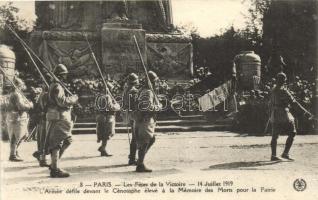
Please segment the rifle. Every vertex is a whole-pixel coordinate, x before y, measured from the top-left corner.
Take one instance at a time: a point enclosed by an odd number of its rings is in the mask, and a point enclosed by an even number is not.
[[[37,55],[23,40],[13,29],[10,25],[6,24],[5,24],[7,27],[13,34],[18,40],[21,44],[23,46],[31,52],[36,59],[42,64],[45,70],[49,73],[52,78],[62,86],[69,95],[73,95],[70,91],[65,85],[62,81],[61,81],[50,71],[46,65]]]
[[[147,79],[148,85],[150,89],[153,93],[155,98],[155,102],[158,106],[160,103],[158,97],[154,90],[151,82],[148,75],[148,71],[147,70],[143,59],[141,53],[140,48],[137,41],[135,34],[133,37],[134,38],[134,42],[138,52],[139,58],[141,62]],[[173,104],[177,103],[175,102],[171,102],[170,100],[170,106],[175,113],[180,117],[182,117],[180,113],[179,113],[174,109]]]
[[[39,73],[43,81],[47,87],[48,89],[49,87],[49,85],[42,73],[36,64],[30,53],[25,46],[21,43],[21,44],[27,53],[36,69]]]
[[[106,94],[108,93],[113,101],[116,102],[115,98],[114,98],[109,89],[103,75],[100,67],[93,51],[89,42],[86,34],[84,34],[85,38],[89,48],[94,61],[96,66],[97,66],[98,71],[101,77],[106,90]]]
[[[24,139],[25,142],[29,142],[32,138],[33,136],[36,132],[36,130],[37,126],[35,126],[32,130],[30,134],[27,138]]]
[[[17,92],[21,94],[24,99],[28,102],[29,102],[29,101],[23,93],[13,82],[13,81],[10,80],[8,76],[3,69],[1,65],[0,68],[0,70],[10,83],[15,89]]]
[[[133,37],[134,38],[134,42],[138,52],[139,58],[142,64],[146,77],[148,85],[150,89],[153,93],[155,98],[156,104],[159,105],[159,100],[153,88],[152,84],[148,75],[148,71],[147,70],[143,59],[141,53],[140,48],[137,41],[135,34]]]

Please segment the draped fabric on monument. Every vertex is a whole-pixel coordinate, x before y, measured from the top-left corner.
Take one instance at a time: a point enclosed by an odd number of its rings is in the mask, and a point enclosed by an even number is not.
[[[192,50],[191,44],[183,43],[147,43],[147,54],[148,64],[151,69],[157,72],[160,77],[162,77],[177,80],[187,79],[190,75],[191,61],[189,55]]]
[[[154,70],[162,79],[175,81],[178,80],[188,80],[193,73],[191,37],[172,32],[173,23],[172,8],[171,0],[110,0],[106,1],[35,1],[35,7],[37,18],[35,30],[31,35],[30,42],[31,46],[52,71],[57,64],[61,63],[68,67],[72,78],[81,79],[94,79],[99,76],[84,36],[87,34],[90,43],[97,59],[101,66],[103,72],[110,79],[119,80],[124,76],[132,72],[139,73],[141,66],[140,60],[134,43],[132,39],[135,36],[139,44],[142,56],[148,68]]]
[[[231,81],[228,81],[216,88],[215,89],[199,98],[198,99],[201,110],[204,111],[204,112],[214,108],[226,100],[230,96],[231,86],[232,85]]]
[[[62,63],[67,66],[70,73],[76,75],[75,77],[85,78],[96,77],[98,74],[93,60],[87,45],[84,41],[73,41],[71,46],[69,42],[61,41],[47,40],[43,40],[39,48],[39,54],[47,66],[52,70],[58,65],[56,64]]]

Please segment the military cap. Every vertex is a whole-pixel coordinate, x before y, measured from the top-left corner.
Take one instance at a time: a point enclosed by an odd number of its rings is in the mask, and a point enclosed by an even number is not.
[[[148,74],[150,80],[153,81],[157,81],[159,79],[156,73],[152,71],[149,71]]]
[[[134,84],[138,83],[139,79],[138,75],[134,73],[130,73],[132,74],[129,74],[127,78],[127,82],[130,84]]]
[[[284,83],[287,79],[287,77],[285,73],[281,72],[279,72],[276,76],[276,81],[279,83]]]
[[[68,72],[68,71],[67,67],[63,64],[58,64],[53,73],[56,75],[58,75],[67,74]]]

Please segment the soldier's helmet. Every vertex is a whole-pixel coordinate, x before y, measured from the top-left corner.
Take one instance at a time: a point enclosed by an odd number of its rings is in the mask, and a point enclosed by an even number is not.
[[[155,72],[151,71],[149,71],[148,74],[150,81],[155,82],[158,80],[159,80],[159,78]]]
[[[284,84],[286,82],[287,78],[286,74],[282,72],[278,73],[276,76],[276,80],[277,84]]]
[[[133,85],[134,84],[138,84],[139,80],[139,78],[137,74],[133,73],[132,73],[128,75],[127,80],[128,84]]]
[[[58,64],[56,68],[53,73],[56,75],[59,75],[68,74],[68,70],[66,66],[62,64]]]

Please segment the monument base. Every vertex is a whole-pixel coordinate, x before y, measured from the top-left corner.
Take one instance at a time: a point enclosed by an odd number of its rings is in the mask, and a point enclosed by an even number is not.
[[[71,76],[75,79],[81,78],[87,79],[98,76],[98,72],[93,59],[86,40],[85,35],[86,35],[92,47],[97,58],[100,57],[100,46],[98,40],[98,36],[96,32],[68,31],[34,31],[31,35],[31,46],[38,55],[43,61],[50,70],[54,69],[56,65],[61,63],[67,66]]]
[[[141,54],[146,63],[146,49],[145,30],[143,30],[141,25],[134,22],[129,21],[127,22],[112,22],[104,23],[101,30],[102,50],[102,62],[106,73],[112,78],[117,79],[117,80],[130,73],[133,72],[137,73],[142,72],[142,65],[138,53],[137,49],[134,42],[134,35],[138,42],[140,48]]]
[[[180,83],[183,82],[187,82],[191,78],[193,74],[192,56],[192,50],[191,37],[187,37],[183,35],[179,34],[146,34],[147,54],[147,62],[150,69],[158,73],[159,77],[168,81],[169,85],[172,85],[176,82]]]

